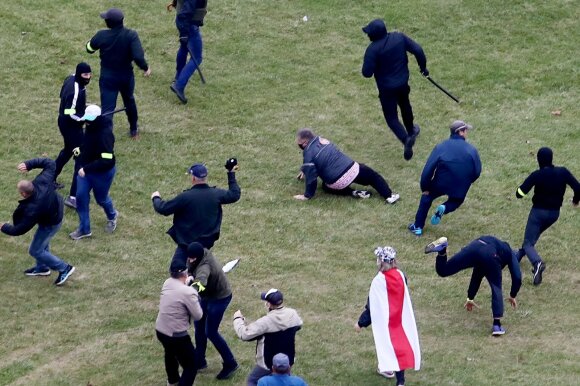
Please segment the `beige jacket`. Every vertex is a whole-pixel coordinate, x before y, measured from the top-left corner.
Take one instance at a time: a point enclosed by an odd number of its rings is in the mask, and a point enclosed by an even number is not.
[[[168,278],[164,283],[161,292],[158,316],[156,322],[156,330],[165,335],[170,336],[185,336],[192,320],[197,321],[203,316],[203,312],[199,302],[199,295],[195,289],[186,285],[178,279]]]
[[[264,334],[283,331],[293,327],[297,327],[302,326],[303,322],[295,309],[283,306],[268,312],[268,314],[252,323],[246,324],[245,318],[237,318],[233,320],[234,329],[238,337],[244,341],[248,341],[257,340],[256,355],[256,364],[264,369],[269,370],[268,366],[265,364],[264,353]]]

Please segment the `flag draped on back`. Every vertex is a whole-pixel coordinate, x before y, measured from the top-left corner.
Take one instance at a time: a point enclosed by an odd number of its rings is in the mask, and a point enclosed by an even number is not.
[[[372,281],[369,294],[369,301],[373,332],[380,371],[399,371],[407,369],[419,370],[421,358],[419,340],[409,292],[403,273],[397,269],[392,269],[385,272],[379,272]]]

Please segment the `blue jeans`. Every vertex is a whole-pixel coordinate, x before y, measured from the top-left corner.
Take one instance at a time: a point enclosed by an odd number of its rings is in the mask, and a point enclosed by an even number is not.
[[[519,253],[520,260],[525,254],[533,266],[542,261],[541,257],[535,249],[535,245],[539,239],[541,234],[557,221],[560,213],[559,209],[555,209],[551,210],[547,209],[532,208],[530,212],[525,230],[524,241]]]
[[[225,367],[231,365],[236,362],[234,356],[223,337],[220,335],[218,330],[224,314],[232,298],[232,294],[222,299],[209,300],[201,298],[200,302],[203,312],[203,317],[198,321],[194,322],[195,330],[196,352],[200,365],[205,363],[205,357],[208,338],[212,343],[222,358]]]
[[[446,194],[436,191],[429,191],[428,195],[422,194],[421,196],[419,206],[416,215],[414,225],[419,228],[424,228],[426,218],[429,210],[433,201],[437,198]],[[446,207],[444,214],[450,213],[456,210],[463,202],[465,198],[463,197],[459,198],[455,197],[448,197],[447,201],[442,204]]]
[[[187,44],[181,43],[176,56],[176,74],[175,81],[176,79],[175,87],[182,92],[185,88],[190,78],[194,73],[197,68],[196,61],[199,66],[202,62],[202,52],[203,46],[202,37],[198,26],[192,25],[189,32]],[[195,61],[191,59],[187,61],[188,56],[194,54]]]
[[[114,111],[116,107],[117,98],[119,93],[121,94],[130,128],[131,133],[136,133],[138,129],[138,113],[134,93],[135,84],[134,73],[130,73],[108,74],[110,73],[101,74],[99,81],[100,94],[101,100],[101,107],[103,113]]]
[[[63,223],[61,223],[54,225],[41,225],[39,224],[29,248],[29,254],[36,259],[36,269],[42,271],[49,269],[61,272],[67,268],[68,264],[64,262],[54,255],[50,253],[50,241],[58,231]]]
[[[108,220],[114,220],[116,213],[112,200],[109,196],[109,190],[116,172],[116,168],[114,167],[108,171],[100,173],[88,173],[83,177],[77,176],[77,211],[80,223],[78,228],[82,234],[91,233],[89,208],[90,196],[90,192],[92,189],[97,204],[103,208]]]

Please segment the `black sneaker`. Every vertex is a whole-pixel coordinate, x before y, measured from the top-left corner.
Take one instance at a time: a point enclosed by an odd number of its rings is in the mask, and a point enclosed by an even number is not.
[[[178,89],[174,83],[173,82],[170,86],[171,91],[173,91],[182,103],[185,104],[187,103],[187,99],[184,94],[184,92]]]
[[[235,371],[239,368],[239,366],[237,362],[233,362],[232,364],[226,366],[225,363],[221,371],[217,374],[216,378],[219,380],[225,380],[231,377]]]
[[[65,282],[75,270],[75,267],[69,264],[65,270],[59,273],[59,274],[54,284],[58,286],[59,286],[65,283]]]
[[[542,280],[542,274],[546,267],[545,263],[544,263],[540,261],[534,265],[534,268],[532,269],[533,279],[533,285],[537,286],[541,284]]]
[[[405,142],[403,156],[404,154],[404,159],[408,161],[409,160],[413,157],[413,148],[415,141],[415,137],[413,136],[408,136]]]
[[[413,127],[413,135],[416,139],[419,135],[421,130],[419,126],[420,125],[414,124]]]
[[[24,274],[28,276],[49,276],[51,273],[50,269],[42,270],[37,269],[37,267],[33,267],[24,271]]]

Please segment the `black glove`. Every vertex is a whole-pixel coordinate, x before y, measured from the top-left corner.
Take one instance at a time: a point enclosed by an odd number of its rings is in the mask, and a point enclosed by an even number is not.
[[[180,43],[185,44],[189,43],[188,42],[189,37],[187,36],[180,36],[179,39]]]
[[[425,69],[421,69],[420,72],[424,77],[428,77],[429,75],[429,70],[428,72],[427,68],[423,68]]]
[[[226,162],[224,166],[227,170],[229,172],[235,171],[239,169],[238,162],[236,158],[229,158]]]

